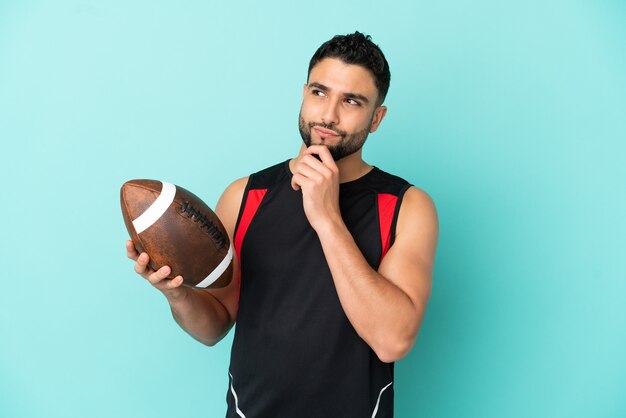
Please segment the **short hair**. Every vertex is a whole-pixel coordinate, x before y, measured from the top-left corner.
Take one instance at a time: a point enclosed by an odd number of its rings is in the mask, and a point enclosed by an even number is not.
[[[337,58],[347,64],[352,64],[361,66],[368,70],[373,76],[378,92],[378,105],[383,103],[388,91],[390,82],[390,72],[388,63],[381,49],[371,41],[371,36],[356,31],[352,34],[344,35],[337,35],[320,46],[311,59],[309,65],[307,77],[307,81],[314,66],[325,58]]]

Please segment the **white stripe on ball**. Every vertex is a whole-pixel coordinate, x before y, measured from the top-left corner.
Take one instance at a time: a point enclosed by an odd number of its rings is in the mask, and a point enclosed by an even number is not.
[[[155,223],[165,212],[172,203],[176,193],[176,186],[170,183],[162,182],[162,189],[160,194],[150,207],[147,209],[138,217],[132,222],[137,234],[139,234]]]
[[[195,286],[198,287],[205,288],[217,280],[224,272],[229,266],[233,256],[232,247],[230,245],[228,252],[224,258],[216,268],[204,279],[199,283]]]

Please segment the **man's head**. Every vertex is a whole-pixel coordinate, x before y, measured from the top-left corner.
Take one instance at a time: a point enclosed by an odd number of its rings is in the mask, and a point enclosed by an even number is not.
[[[304,87],[302,106],[299,117],[299,129],[305,145],[320,144],[327,146],[336,161],[360,150],[369,134],[375,131],[386,114],[386,107],[381,105],[387,93],[390,78],[388,64],[379,48],[371,42],[370,37],[357,32],[350,35],[336,36],[321,46],[316,52],[310,62],[307,83]]]
[[[321,61],[326,58],[336,58],[347,64],[351,64],[360,66],[368,70],[374,79],[378,91],[377,106],[379,106],[383,103],[388,91],[390,82],[390,72],[388,63],[384,55],[379,47],[371,41],[371,37],[356,31],[355,33],[347,35],[337,35],[320,46],[311,59],[309,64],[307,82],[313,68]]]

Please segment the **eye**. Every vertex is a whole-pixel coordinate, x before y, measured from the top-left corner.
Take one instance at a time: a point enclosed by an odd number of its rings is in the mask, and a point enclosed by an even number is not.
[[[317,89],[313,89],[312,91],[311,89],[311,94],[315,95],[313,96],[318,96],[322,97],[326,95],[325,94],[323,91]]]
[[[344,101],[349,104],[351,105],[360,106],[360,102],[359,102],[356,100],[351,98],[348,98]]]

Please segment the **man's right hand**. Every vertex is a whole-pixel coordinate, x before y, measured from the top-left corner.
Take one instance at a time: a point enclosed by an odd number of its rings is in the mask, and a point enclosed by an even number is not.
[[[164,294],[169,301],[173,301],[181,299],[186,296],[186,289],[182,284],[184,278],[180,275],[172,279],[167,278],[171,271],[170,266],[162,266],[156,271],[149,266],[149,258],[148,254],[144,252],[140,254],[135,247],[132,240],[127,240],[126,245],[127,257],[135,262],[134,271],[145,279]]]
[[[233,253],[233,274],[231,282],[225,287],[212,289],[192,287],[183,285],[183,279],[180,275],[172,279],[167,278],[171,271],[169,266],[160,266],[156,272],[149,265],[149,256],[145,252],[140,254],[135,247],[132,240],[126,241],[127,258],[135,261],[134,271],[141,276],[164,294],[168,301],[174,318],[181,328],[197,340],[209,346],[214,345],[224,337],[232,327],[236,320],[239,304],[240,271],[237,253]],[[248,179],[242,178],[232,183],[221,196],[216,206],[215,212],[223,223],[228,233],[229,239],[233,243],[233,234],[242,199]]]

